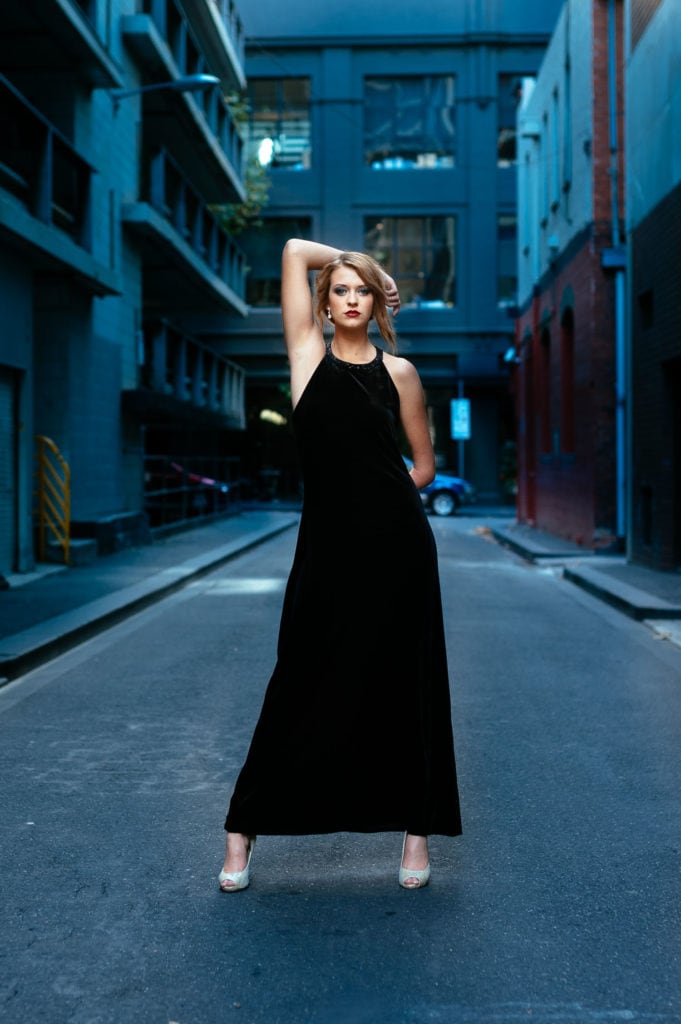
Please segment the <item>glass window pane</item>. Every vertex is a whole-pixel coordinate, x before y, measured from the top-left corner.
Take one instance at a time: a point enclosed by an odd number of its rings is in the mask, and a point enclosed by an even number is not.
[[[309,168],[311,161],[310,84],[309,78],[259,79],[250,79],[249,90],[251,111],[248,150],[249,156],[258,159],[264,166],[297,170]]]
[[[449,167],[454,166],[455,136],[454,75],[365,78],[364,95],[364,125],[365,163],[376,169],[385,169]]]
[[[456,300],[455,257],[455,217],[401,217],[397,218],[367,218],[365,222],[365,248],[396,278],[403,304],[420,304],[427,302],[437,306],[453,305]]]
[[[310,238],[311,232],[311,218],[266,218],[259,227],[250,229],[239,238],[239,243],[245,254],[248,267],[247,286],[247,300],[251,305],[264,306],[278,306],[280,301],[281,255],[285,242],[292,237]]]
[[[517,230],[517,219],[514,215],[506,214],[500,214],[497,218],[497,302],[499,306],[513,305],[516,301],[517,283],[517,254],[516,250]]]

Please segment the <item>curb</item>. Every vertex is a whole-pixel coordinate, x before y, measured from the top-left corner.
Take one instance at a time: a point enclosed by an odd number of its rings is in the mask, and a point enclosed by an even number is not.
[[[299,522],[299,515],[292,515],[285,522],[256,530],[224,545],[154,574],[141,582],[125,587],[17,633],[0,639],[0,687],[102,631],[179,590],[191,582],[220,567],[239,555],[278,535]]]
[[[582,567],[578,570],[567,567],[563,570],[563,577],[586,591],[608,603],[630,617],[637,620],[656,619],[670,620],[681,619],[681,608],[622,581],[615,581],[597,570],[589,567]]]
[[[589,565],[574,567],[575,563],[595,557],[592,550],[576,550],[572,547],[561,549],[558,541],[554,550],[549,550],[526,537],[521,540],[515,538],[502,528],[491,528],[491,534],[498,543],[533,564],[573,562],[573,566],[562,564],[562,577],[587,592],[635,620],[681,620],[681,606],[669,602],[623,581],[615,579]]]
[[[574,546],[562,548],[558,542],[554,550],[549,550],[539,544],[534,544],[530,539],[526,538],[519,540],[514,537],[505,529],[490,527],[492,536],[503,546],[508,548],[525,559],[534,562],[552,559],[564,560],[569,559],[580,559],[592,557],[594,553],[589,549],[579,549]]]

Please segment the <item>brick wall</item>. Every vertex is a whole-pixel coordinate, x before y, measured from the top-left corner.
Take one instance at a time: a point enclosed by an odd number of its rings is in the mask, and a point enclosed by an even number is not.
[[[526,358],[518,368],[519,438],[521,472],[518,517],[552,533],[588,547],[608,547],[615,540],[615,426],[613,282],[600,268],[600,251],[603,239],[590,230],[557,264],[555,276],[537,290],[534,304],[519,319],[519,337],[533,336],[524,349]],[[568,305],[574,312],[574,375],[571,389],[563,388],[561,350],[561,316]],[[561,436],[562,402],[571,390],[574,403],[574,451],[565,451],[565,439]],[[550,336],[549,403],[541,392],[544,386],[537,370],[542,358],[542,333]],[[549,416],[550,451],[542,450],[542,416]]]
[[[609,78],[609,28],[607,0],[591,0],[591,50],[579,43],[586,30],[584,7],[580,7],[579,33],[573,25],[570,35],[573,82],[589,83],[588,95],[580,91],[581,99],[590,103],[590,176],[582,184],[581,207],[591,213],[587,224],[577,232],[566,214],[560,214],[572,228],[552,222],[545,228],[557,233],[563,247],[535,285],[533,302],[522,310],[517,337],[531,336],[518,371],[517,389],[519,453],[519,519],[588,547],[608,547],[616,542],[615,392],[614,317],[614,280],[601,269],[601,249],[613,245],[612,216]],[[623,137],[623,3],[615,4],[617,88],[618,216],[622,220],[624,207]],[[574,313],[573,379],[567,388],[562,378],[565,370],[561,356],[561,319],[567,305]],[[574,445],[560,435],[566,421],[574,422]],[[540,368],[547,352],[542,337],[549,339],[550,359],[548,373]],[[560,406],[572,400],[572,416]]]
[[[680,184],[633,230],[631,240],[632,262],[631,302],[632,344],[632,408],[633,426],[632,479],[633,503],[632,556],[634,560],[661,569],[673,569],[681,566],[681,508],[678,501],[681,496],[681,306],[679,302],[679,274],[677,253],[681,250],[681,188]]]

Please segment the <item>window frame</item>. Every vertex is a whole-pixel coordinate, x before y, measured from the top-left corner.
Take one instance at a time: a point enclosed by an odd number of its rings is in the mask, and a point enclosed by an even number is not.
[[[452,170],[457,166],[456,97],[457,75],[451,72],[436,72],[424,74],[365,74],[362,79],[363,87],[363,165],[371,171],[399,170]],[[399,96],[395,95],[401,85],[406,91],[417,82],[422,86],[420,121],[421,126],[427,126],[432,120],[434,110],[432,96],[436,88],[443,87],[445,96],[450,102],[441,104],[436,110],[436,116],[442,117],[443,112],[448,111],[451,120],[449,139],[451,148],[427,147],[428,131],[432,140],[437,141],[434,127],[423,127],[420,133],[413,132],[414,139],[420,136],[422,144],[414,159],[405,158],[404,152],[409,147],[397,144],[400,137],[407,138],[408,133],[399,131],[399,125],[406,120],[407,102],[399,103]],[[380,82],[392,87],[392,91],[385,103],[388,121],[392,127],[389,148],[381,158],[377,159],[380,149],[370,147],[370,140],[377,135],[369,131],[369,120],[381,106],[372,107],[369,89]]]
[[[248,83],[248,133],[247,152],[250,159],[255,159],[270,172],[293,171],[297,173],[312,169],[314,154],[312,119],[312,80],[310,75],[285,75],[281,76],[264,75],[250,77]],[[280,154],[284,152],[282,140],[286,139],[286,124],[296,124],[295,111],[304,109],[307,117],[298,120],[303,127],[300,133],[302,145],[293,149],[294,160],[277,154],[277,144]],[[265,116],[259,116],[259,112],[269,109],[263,104],[256,104],[253,90],[264,83],[271,83],[274,87],[274,102],[271,107],[272,115],[269,119]],[[304,84],[308,93],[304,102],[299,104],[287,104],[285,89],[293,83]],[[265,124],[270,120],[276,129],[268,134],[263,134],[255,128],[259,124]],[[267,138],[272,140],[272,151],[270,155],[260,149]]]
[[[456,214],[426,213],[413,215],[400,213],[396,214],[364,214],[364,250],[378,260],[395,280],[401,292],[402,306],[406,308],[451,310],[457,307],[458,299],[457,250],[458,218]],[[450,293],[450,297],[427,298],[415,293],[412,299],[407,290],[408,283],[417,280],[427,282],[443,279],[444,291]],[[433,274],[433,267],[437,265],[437,257],[444,247],[433,238],[441,227],[444,231],[449,252],[449,265],[447,274]],[[390,221],[390,239],[379,239],[383,244],[373,244],[370,237],[371,225],[374,221],[376,229],[383,229],[386,221]],[[418,245],[414,234],[414,243],[410,245],[401,244],[407,235],[409,226],[414,227],[420,222],[421,227]],[[421,256],[418,268],[407,269],[410,251],[413,255],[418,249]]]

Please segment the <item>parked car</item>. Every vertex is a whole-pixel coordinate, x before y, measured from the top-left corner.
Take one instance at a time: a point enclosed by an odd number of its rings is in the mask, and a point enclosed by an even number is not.
[[[433,481],[419,492],[425,507],[431,510],[437,516],[449,516],[455,513],[460,506],[474,503],[476,499],[475,488],[468,482],[461,478],[441,473],[437,473]],[[403,458],[409,469],[413,468],[413,461]]]

